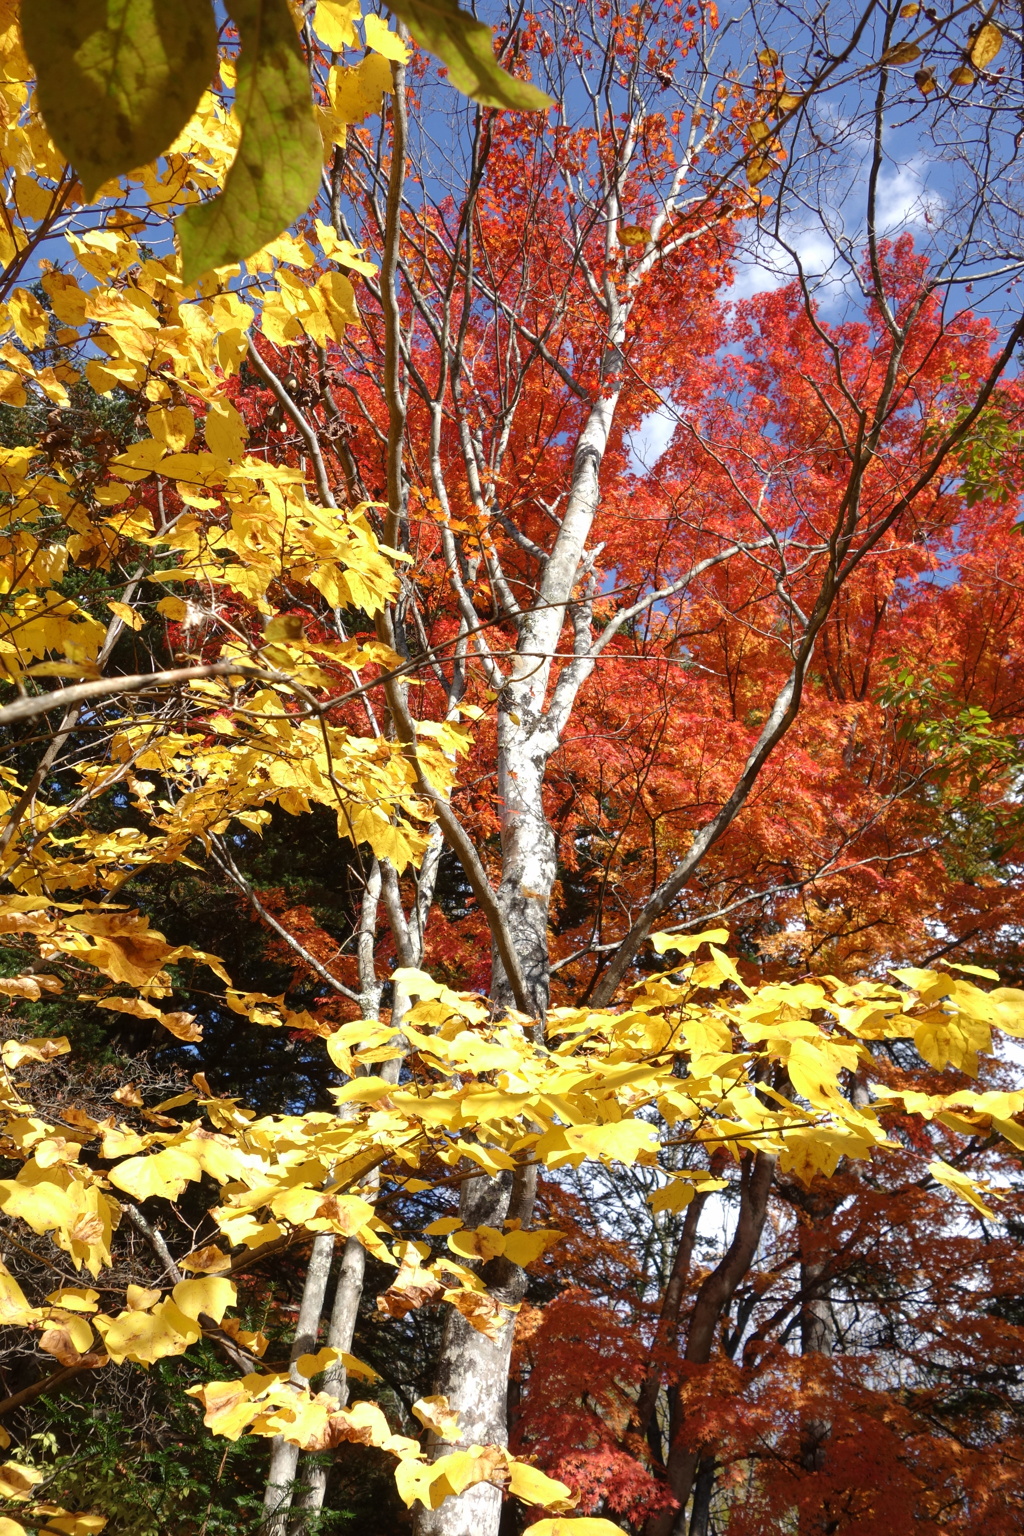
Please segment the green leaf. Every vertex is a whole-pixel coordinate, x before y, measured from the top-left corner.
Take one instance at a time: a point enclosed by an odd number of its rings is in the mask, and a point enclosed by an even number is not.
[[[25,47],[36,74],[38,105],[53,141],[75,169],[89,199],[105,181],[148,163],[167,149],[191,117],[217,66],[217,28],[210,0],[25,0],[20,17]]]
[[[454,0],[385,0],[389,10],[408,25],[419,43],[433,53],[447,66],[450,80],[457,88],[483,105],[521,111],[542,111],[555,104],[548,96],[530,83],[518,79],[501,68],[494,59],[491,29],[460,9]]]
[[[206,271],[247,258],[281,233],[308,209],[319,192],[322,163],[322,142],[313,114],[309,74],[286,0],[227,0],[227,11],[237,27],[241,41],[234,108],[242,130],[238,151],[219,197],[188,210],[177,220],[176,229],[182,256],[184,282],[191,284]]]

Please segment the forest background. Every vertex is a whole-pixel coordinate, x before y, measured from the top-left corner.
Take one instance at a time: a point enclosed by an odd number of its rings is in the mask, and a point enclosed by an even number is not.
[[[0,368],[1,1061],[0,1536],[415,1533],[419,1536],[666,1536],[1018,1532],[1024,1503],[1021,897],[1021,184],[1024,36],[1008,6],[863,6],[547,5],[471,18],[413,0],[361,17],[358,1],[158,0],[0,3],[4,216]]]

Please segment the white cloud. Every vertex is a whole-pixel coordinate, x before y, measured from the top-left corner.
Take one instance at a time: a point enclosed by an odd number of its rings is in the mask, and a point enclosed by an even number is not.
[[[666,403],[644,417],[640,426],[626,436],[626,445],[629,456],[629,467],[634,474],[642,474],[653,468],[668,446],[673,434],[678,418],[678,412],[670,404]]]
[[[738,252],[732,297],[738,300],[776,289],[791,280],[797,268],[785,247],[793,249],[820,302],[827,306],[848,296],[855,281],[848,260],[843,260],[836,245],[840,240],[855,262],[865,242],[867,223],[867,181],[870,145],[864,138],[849,133],[844,140],[851,157],[845,182],[834,183],[830,202],[824,200],[820,215],[809,209],[803,217],[786,217],[780,226],[781,243],[774,241],[769,228],[751,229],[752,238]],[[881,238],[894,238],[906,231],[924,231],[935,224],[943,206],[943,198],[928,186],[926,178],[930,166],[925,156],[914,155],[882,172],[879,181],[875,215],[876,231]]]

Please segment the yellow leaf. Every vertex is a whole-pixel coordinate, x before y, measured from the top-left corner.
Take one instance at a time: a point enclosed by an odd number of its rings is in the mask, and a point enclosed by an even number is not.
[[[172,408],[156,407],[147,412],[146,421],[152,437],[163,443],[170,452],[177,453],[183,451],[193,439],[195,432],[195,419],[191,410],[184,405]]]
[[[370,1382],[380,1381],[380,1377],[373,1367],[361,1361],[356,1357],[347,1352],[343,1352],[341,1358],[348,1375]]]
[[[916,61],[920,57],[921,49],[911,42],[906,41],[889,48],[883,55],[879,63],[886,66],[897,66]]]
[[[32,177],[18,174],[15,180],[14,200],[20,215],[26,221],[38,222],[43,220],[49,211],[55,195],[54,191],[43,186]]]
[[[109,1174],[111,1182],[137,1200],[142,1201],[155,1196],[173,1200],[179,1197],[189,1182],[198,1181],[201,1176],[201,1170],[196,1159],[188,1153],[179,1148],[172,1147],[151,1155],[130,1158],[116,1166]]]
[[[523,1461],[513,1460],[510,1465],[509,1491],[525,1503],[562,1510],[572,1509],[577,1501],[567,1485],[548,1476],[537,1468]]]
[[[0,1536],[28,1536],[26,1529],[22,1524],[6,1516],[0,1516]]]
[[[984,23],[971,40],[967,53],[970,64],[977,70],[985,69],[997,55],[1002,45],[1002,34],[997,26],[990,21]]]
[[[74,1224],[75,1214],[67,1192],[56,1184],[43,1181],[33,1184],[16,1181],[0,1181],[0,1206],[7,1215],[24,1221],[35,1232],[40,1235],[58,1228],[69,1228]]]
[[[494,1342],[499,1342],[506,1331],[512,1312],[506,1309],[501,1302],[487,1292],[480,1292],[468,1289],[446,1291],[444,1298],[454,1306],[471,1326]]]
[[[361,324],[352,283],[341,272],[331,271],[320,277],[316,287],[330,331],[336,341],[345,340],[345,330],[348,325],[357,325]]]
[[[138,1311],[149,1311],[161,1298],[161,1291],[155,1288],[145,1287],[134,1284],[129,1284],[126,1293],[126,1298],[129,1310]]]
[[[380,112],[384,94],[392,90],[393,82],[390,66],[387,60],[379,54],[370,53],[356,66],[337,66],[331,69],[328,85],[329,96],[333,109],[344,122],[351,124],[359,123],[369,116]]]
[[[54,315],[66,325],[77,327],[83,325],[86,319],[87,296],[72,275],[57,271],[43,274],[41,284],[49,299]]]
[[[95,1311],[99,1302],[99,1293],[91,1288],[71,1287],[64,1287],[46,1297],[47,1301],[68,1310],[88,1313]]]
[[[255,1379],[250,1377],[239,1381],[214,1382],[187,1390],[187,1394],[199,1398],[205,1409],[204,1424],[215,1433],[235,1442],[261,1411],[261,1405],[253,1400],[252,1386]]]
[[[159,600],[156,605],[157,611],[175,622],[181,622],[187,618],[189,611],[188,603],[176,597],[166,597]]]
[[[655,933],[650,936],[650,944],[658,955],[674,950],[684,955],[690,955],[705,942],[719,944],[726,942],[729,937],[729,929],[717,928],[696,934],[690,935],[667,933]]]
[[[338,1104],[357,1102],[372,1103],[394,1091],[395,1086],[374,1075],[355,1078],[340,1088],[331,1090],[332,1096]]]
[[[212,1317],[216,1322],[220,1323],[227,1308],[234,1305],[237,1299],[237,1289],[233,1282],[221,1276],[208,1275],[203,1277],[179,1282],[173,1288],[172,1295],[175,1303],[187,1317],[198,1319],[201,1313]]]
[[[796,1040],[791,1046],[786,1063],[788,1072],[795,1091],[815,1107],[830,1107],[838,1095],[838,1079],[839,1063],[831,1059],[827,1051],[805,1040]]]
[[[537,1521],[523,1531],[523,1536],[622,1536],[622,1528],[602,1518],[590,1517],[567,1519],[558,1518]]]
[[[667,1210],[678,1211],[683,1209],[694,1199],[695,1187],[685,1179],[671,1179],[667,1184],[654,1190],[649,1197],[649,1203],[654,1211]]]
[[[48,316],[37,298],[26,289],[15,289],[9,298],[7,307],[11,322],[18,337],[27,348],[34,349],[40,348],[45,344],[48,328]]]
[[[321,1195],[315,1208],[305,1222],[311,1231],[331,1231],[347,1237],[361,1230],[370,1220],[374,1213],[374,1207],[368,1202],[357,1196],[328,1194]]]
[[[183,1012],[165,1014],[144,999],[136,998],[109,997],[99,1000],[99,1006],[115,1011],[126,1013],[142,1019],[151,1019],[164,1027],[177,1038],[188,1041],[197,1041],[203,1039],[202,1028],[195,1023],[194,1015]]]
[[[556,1229],[538,1229],[530,1231],[513,1230],[504,1235],[504,1256],[519,1267],[525,1267],[533,1263],[549,1248],[563,1239],[564,1234]]]
[[[270,619],[266,624],[264,630],[264,639],[266,643],[296,641],[303,639],[304,629],[304,618],[298,614],[279,614]]]
[[[987,1193],[990,1199],[995,1195],[994,1191],[987,1189],[969,1176],[940,1159],[930,1164],[928,1171],[937,1182],[950,1189],[961,1198],[966,1200],[982,1214],[994,1218],[996,1214],[984,1201],[983,1195]]]
[[[451,1409],[447,1396],[434,1395],[418,1399],[412,1406],[413,1415],[427,1428],[433,1431],[440,1439],[452,1442],[458,1441],[461,1435],[458,1412]]]
[[[568,1127],[557,1127],[544,1134],[536,1144],[535,1155],[551,1167],[557,1167],[567,1163],[577,1166],[586,1158],[619,1161],[630,1165],[645,1153],[652,1160],[658,1147],[656,1128],[647,1122],[634,1119],[625,1119],[602,1125]]]
[[[486,1261],[503,1253],[505,1248],[505,1237],[501,1232],[491,1226],[482,1226],[475,1229],[461,1230],[452,1233],[447,1240],[447,1246],[453,1252],[467,1258],[480,1258]]]
[[[53,1318],[39,1338],[39,1347],[66,1365],[76,1364],[85,1353],[92,1349],[94,1342],[92,1330],[87,1319],[67,1312]]]
[[[949,1064],[976,1077],[978,1069],[977,1052],[988,1053],[991,1049],[991,1031],[987,1024],[979,1020],[970,1019],[961,1014],[956,1015],[935,1011],[922,1020],[914,1030],[914,1043],[921,1056],[932,1066],[941,1069]]]
[[[35,1318],[35,1310],[29,1304],[20,1287],[4,1266],[0,1263],[0,1326],[26,1326]]]
[[[1024,1038],[1024,990],[1006,987],[994,989],[987,994],[989,1002],[994,1006],[996,1014],[995,1022],[1005,1033],[1017,1038]]]
[[[99,1532],[103,1531],[108,1523],[107,1517],[93,1514],[73,1514],[62,1511],[56,1514],[48,1514],[46,1526],[40,1528],[39,1536],[79,1536],[98,1536]]]
[[[0,1465],[0,1496],[15,1501],[24,1501],[30,1498],[34,1487],[43,1481],[44,1473],[37,1468],[26,1464],[10,1461]]]
[[[217,458],[233,462],[243,457],[248,437],[248,431],[238,411],[230,401],[220,399],[210,409],[205,420],[205,435],[207,447]]]
[[[334,1348],[325,1346],[315,1353],[306,1353],[300,1356],[294,1363],[295,1370],[308,1381],[325,1371],[328,1367],[341,1358],[341,1352]]]
[[[390,31],[382,18],[374,14],[368,14],[362,20],[367,47],[374,50],[388,59],[402,64],[407,62],[410,55],[409,50],[396,33]]]
[[[149,438],[134,444],[111,461],[110,467],[120,478],[135,481],[144,479],[156,469],[166,454],[165,444],[157,438]]]
[[[105,1350],[116,1365],[127,1359],[149,1364],[157,1360],[182,1354],[201,1337],[201,1328],[197,1321],[188,1317],[171,1301],[163,1301],[151,1311],[124,1311],[115,1320],[98,1314],[93,1323],[103,1339]]]
[[[15,1040],[5,1041],[0,1051],[4,1064],[12,1070],[20,1066],[26,1061],[48,1061],[70,1052],[70,1044],[67,1037],[48,1038],[42,1037],[19,1042]],[[25,995],[38,997],[40,994],[38,989],[34,992]],[[58,987],[46,990],[62,990]]]
[[[313,19],[314,30],[328,48],[336,52],[357,45],[358,40],[354,24],[360,17],[359,0],[318,0]]]
[[[130,606],[120,601],[113,600],[107,602],[107,607],[125,624],[134,630],[139,631],[144,628],[144,618]]]
[[[209,1244],[183,1257],[178,1263],[181,1269],[197,1273],[218,1273],[230,1267],[230,1257],[214,1244]]]

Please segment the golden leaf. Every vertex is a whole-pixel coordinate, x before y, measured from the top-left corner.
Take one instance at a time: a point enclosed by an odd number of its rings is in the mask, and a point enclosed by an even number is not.
[[[399,63],[406,63],[409,58],[409,50],[396,33],[390,31],[381,17],[369,13],[363,19],[363,27],[367,47],[387,58]]]
[[[115,616],[132,629],[138,631],[144,628],[145,621],[141,615],[129,605],[120,601],[112,600],[107,602],[107,606]]]
[[[985,1202],[983,1195],[987,1194],[991,1198],[1000,1198],[997,1194],[966,1174],[939,1159],[929,1165],[928,1171],[937,1182],[943,1185],[968,1202],[983,1215],[994,1218],[996,1214]]]
[[[5,1041],[0,1051],[4,1064],[12,1070],[20,1066],[26,1061],[36,1061],[45,1062],[70,1052],[70,1044],[66,1036],[56,1038],[36,1038],[21,1042],[14,1040]],[[48,987],[47,990],[62,991],[62,984],[55,978],[45,978],[57,982],[56,986]],[[31,997],[39,997],[38,984],[35,991],[27,991],[24,995]],[[23,978],[36,984],[44,978]]]
[[[214,1244],[210,1244],[187,1255],[179,1261],[179,1268],[192,1272],[215,1274],[230,1267],[231,1258]]]
[[[880,60],[881,66],[897,66],[916,61],[921,55],[921,49],[909,40],[895,45],[885,51]]]
[[[533,1263],[549,1248],[563,1239],[564,1234],[556,1229],[537,1229],[529,1231],[514,1230],[507,1233],[504,1240],[504,1256],[519,1267],[525,1267]]]
[[[99,1302],[99,1293],[91,1288],[73,1287],[64,1287],[46,1297],[47,1301],[64,1309],[86,1313],[95,1311]]]
[[[127,1288],[126,1297],[129,1310],[148,1311],[160,1300],[162,1293],[159,1289],[143,1287],[130,1283]]]
[[[237,1440],[246,1430],[261,1410],[259,1403],[254,1401],[250,1388],[252,1377],[242,1381],[215,1382],[189,1389],[187,1394],[198,1398],[204,1406],[204,1425],[215,1433],[233,1441]]]
[[[622,1536],[621,1528],[609,1521],[598,1517],[584,1517],[571,1519],[556,1518],[542,1520],[531,1525],[523,1532],[523,1536]]]
[[[15,1501],[25,1501],[31,1497],[33,1488],[43,1481],[44,1473],[37,1468],[24,1463],[6,1462],[0,1466],[0,1496]]]
[[[525,1462],[515,1459],[510,1464],[509,1491],[523,1502],[563,1511],[573,1508],[577,1501],[567,1485],[548,1476],[539,1469]]]
[[[172,1294],[175,1303],[185,1316],[196,1319],[202,1314],[212,1317],[216,1323],[221,1321],[228,1306],[233,1306],[238,1298],[235,1283],[221,1276],[208,1275],[201,1278],[182,1281],[174,1286]]]
[[[502,1339],[513,1312],[487,1292],[467,1289],[446,1290],[444,1299],[452,1304],[472,1327],[496,1343]]]
[[[458,1441],[461,1435],[458,1413],[451,1408],[447,1396],[435,1395],[418,1399],[412,1406],[412,1413],[426,1428],[434,1432],[440,1439],[452,1442]]]
[[[985,21],[970,41],[967,51],[967,56],[970,63],[976,70],[986,69],[1000,51],[1002,44],[1002,32],[992,21]]]
[[[746,163],[746,175],[749,186],[756,186],[773,172],[776,167],[774,161],[768,157],[762,156],[753,156]]]
[[[69,1366],[77,1364],[92,1345],[92,1332],[82,1318],[77,1320],[84,1324],[88,1337],[87,1342],[80,1347],[72,1330],[66,1325],[52,1326],[44,1330],[38,1340],[40,1349],[56,1358],[62,1365]]]
[[[360,17],[360,0],[317,0],[313,21],[314,30],[327,47],[337,52],[357,45],[358,39],[354,24]]]

